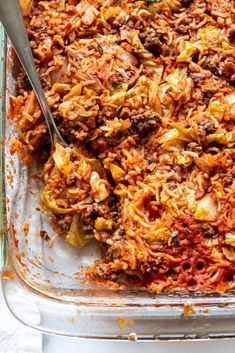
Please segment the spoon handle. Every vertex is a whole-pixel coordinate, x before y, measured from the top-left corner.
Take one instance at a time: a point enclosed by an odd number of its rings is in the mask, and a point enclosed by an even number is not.
[[[65,143],[58,130],[55,123],[42,88],[41,84],[35,65],[27,34],[25,27],[21,10],[20,5],[18,0],[0,0],[0,19],[4,27],[6,32],[12,43],[31,84],[37,97],[46,121],[49,131],[51,139],[52,145],[57,142],[60,143],[65,144]]]

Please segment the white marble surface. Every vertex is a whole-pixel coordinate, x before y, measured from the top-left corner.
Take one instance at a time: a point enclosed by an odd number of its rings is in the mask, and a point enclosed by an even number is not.
[[[189,353],[235,353],[235,340],[219,340],[200,342],[179,342],[173,343],[159,342],[153,343],[131,342],[116,342],[108,341],[82,340],[41,334],[41,333],[26,327],[21,324],[12,316],[3,300],[3,299],[0,287],[0,353],[87,353],[145,353],[145,351],[148,353]]]
[[[130,342],[110,342],[94,341],[80,340],[68,338],[52,337],[47,336],[43,338],[44,353],[62,353],[66,352],[71,353],[146,353],[217,353],[235,353],[235,340],[217,341],[197,342],[161,343],[152,343]]]
[[[43,336],[42,334],[23,325],[18,322],[9,311],[4,301],[0,282],[0,353],[43,353]]]

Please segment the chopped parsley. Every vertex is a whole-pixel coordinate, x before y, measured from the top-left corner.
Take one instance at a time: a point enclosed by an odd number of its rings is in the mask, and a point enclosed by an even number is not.
[[[173,245],[175,249],[179,248],[179,242],[178,238],[174,237],[176,238],[173,238]]]
[[[189,233],[190,233],[190,230],[187,225],[184,225],[184,229]]]
[[[179,234],[179,231],[174,231],[171,233],[171,237],[174,238]]]
[[[101,53],[105,52],[104,51],[101,45],[99,43],[98,46],[98,51]]]

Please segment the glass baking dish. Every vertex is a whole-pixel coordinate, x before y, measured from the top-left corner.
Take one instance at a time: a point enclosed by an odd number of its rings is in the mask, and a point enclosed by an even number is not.
[[[16,318],[25,324],[45,332],[78,337],[114,339],[145,340],[167,340],[190,339],[221,338],[235,337],[235,291],[225,294],[160,294],[152,293],[142,290],[114,290],[98,287],[86,279],[83,270],[99,256],[99,250],[95,241],[79,251],[66,244],[63,239],[56,239],[51,247],[40,236],[40,230],[46,230],[51,236],[52,232],[48,222],[47,215],[43,213],[38,201],[39,197],[40,186],[32,176],[38,173],[36,164],[29,169],[20,162],[16,155],[11,155],[9,148],[9,142],[16,134],[11,122],[6,117],[9,101],[9,95],[15,91],[16,84],[14,78],[17,74],[17,64],[12,61],[10,44],[7,48],[4,34],[1,29],[0,34],[0,59],[0,111],[2,111],[1,130],[1,137],[5,142],[1,150],[1,190],[2,214],[1,259],[4,264],[2,275],[3,291],[9,308]],[[26,222],[29,226],[29,232],[24,231]]]

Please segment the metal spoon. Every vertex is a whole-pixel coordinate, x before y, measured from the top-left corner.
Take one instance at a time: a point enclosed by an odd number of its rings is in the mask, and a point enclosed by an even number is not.
[[[22,64],[37,97],[46,121],[48,127],[51,140],[52,146],[53,147],[55,143],[59,143],[66,146],[66,142],[65,142],[57,128],[43,91],[39,77],[35,66],[33,57],[24,23],[20,5],[18,0],[0,0],[0,19],[11,41]]]

